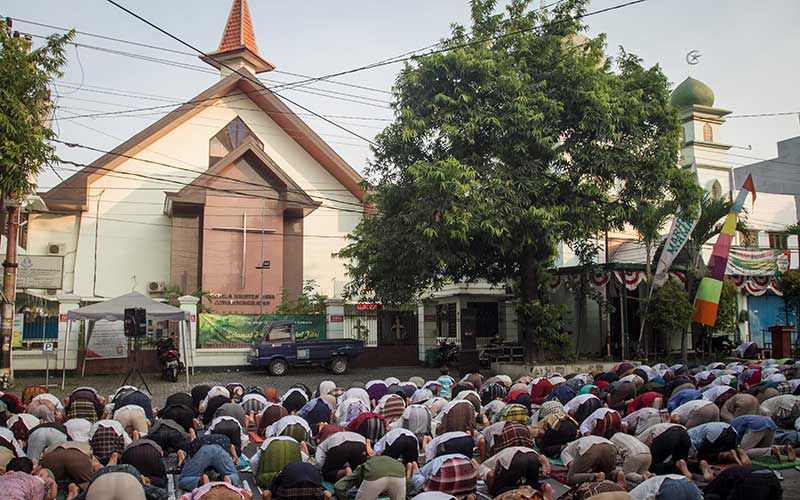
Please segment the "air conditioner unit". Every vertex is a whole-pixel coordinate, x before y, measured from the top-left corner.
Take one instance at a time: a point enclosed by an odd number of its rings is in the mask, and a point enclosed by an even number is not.
[[[48,243],[48,255],[64,255],[66,252],[66,243]]]
[[[147,283],[147,288],[149,293],[161,293],[165,292],[166,288],[166,283],[163,281],[151,281]]]

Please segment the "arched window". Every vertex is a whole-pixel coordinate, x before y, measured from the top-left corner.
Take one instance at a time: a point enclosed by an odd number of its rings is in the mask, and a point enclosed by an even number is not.
[[[703,138],[704,142],[712,142],[714,141],[713,134],[713,130],[711,125],[707,123],[703,125]]]
[[[236,117],[218,132],[209,142],[209,167],[238,147],[244,142],[246,138],[251,137],[263,150],[263,143],[259,140],[248,126],[244,122],[241,118]]]

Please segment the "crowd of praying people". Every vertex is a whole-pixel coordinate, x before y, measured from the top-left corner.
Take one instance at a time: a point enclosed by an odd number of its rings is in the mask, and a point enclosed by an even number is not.
[[[0,498],[11,500],[131,500],[179,498],[183,500],[331,500],[375,500],[380,497],[395,500],[510,500],[562,498],[604,500],[781,499],[781,478],[769,465],[795,462],[800,431],[800,362],[773,360],[718,362],[703,366],[618,364],[611,371],[518,378],[470,373],[456,381],[445,368],[436,380],[390,378],[340,386],[329,379],[312,388],[297,383],[281,395],[274,387],[217,386],[199,385],[155,403],[146,391],[130,386],[121,387],[107,400],[91,387],[78,387],[62,401],[40,386],[27,387],[20,398],[9,392],[0,394]]]

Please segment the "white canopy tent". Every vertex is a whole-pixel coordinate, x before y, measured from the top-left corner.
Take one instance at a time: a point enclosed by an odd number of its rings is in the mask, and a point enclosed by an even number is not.
[[[66,368],[67,350],[71,334],[72,322],[76,320],[87,320],[92,322],[100,320],[115,321],[124,321],[124,313],[126,309],[135,308],[145,309],[147,319],[159,321],[179,321],[179,342],[186,366],[186,372],[187,386],[189,382],[189,360],[190,356],[187,339],[187,333],[191,331],[189,323],[189,313],[179,308],[152,299],[136,291],[112,299],[69,311],[67,315],[68,322],[65,342],[62,350],[63,354],[62,377],[62,390],[64,389]]]

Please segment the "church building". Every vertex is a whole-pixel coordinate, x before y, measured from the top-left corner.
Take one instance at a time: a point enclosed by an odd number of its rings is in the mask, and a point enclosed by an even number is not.
[[[63,281],[57,290],[21,289],[22,293],[60,304],[59,313],[81,304],[104,300],[134,291],[159,298],[169,287],[187,295],[199,289],[209,293],[202,301],[217,314],[272,314],[286,289],[295,297],[307,281],[315,281],[319,292],[332,298],[345,279],[344,262],[335,256],[363,215],[365,191],[362,177],[276,95],[259,82],[256,76],[276,69],[259,50],[246,0],[234,0],[218,48],[201,59],[218,70],[220,80],[48,191],[40,194],[30,208],[24,254],[63,256]]]

